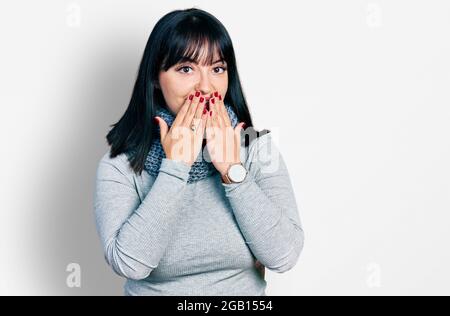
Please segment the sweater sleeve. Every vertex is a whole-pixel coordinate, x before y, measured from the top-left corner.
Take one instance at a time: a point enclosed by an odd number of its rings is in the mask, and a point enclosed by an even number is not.
[[[259,145],[254,149],[255,155],[247,166],[249,173],[243,182],[230,184],[222,183],[225,193],[229,200],[234,214],[245,240],[255,257],[270,270],[281,273],[291,269],[297,262],[304,245],[304,233],[298,212],[298,209],[291,182],[283,157],[269,135],[255,141]]]
[[[164,253],[174,226],[179,217],[182,204],[182,198],[189,174],[190,166],[182,162],[163,158],[159,173],[146,197],[141,202],[132,181],[121,168],[109,161],[101,160],[98,166],[96,178],[95,205],[95,214],[97,230],[101,240],[106,261],[118,275],[128,278],[137,280],[146,278],[158,264]]]

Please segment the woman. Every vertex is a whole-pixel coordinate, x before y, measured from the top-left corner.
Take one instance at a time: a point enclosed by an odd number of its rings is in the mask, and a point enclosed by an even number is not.
[[[111,149],[100,159],[97,171],[95,199],[95,212],[97,228],[103,246],[105,259],[116,273],[127,278],[124,295],[265,295],[264,267],[276,272],[285,272],[295,265],[302,249],[304,236],[291,183],[285,163],[271,139],[270,131],[258,132],[254,130],[238,75],[232,42],[224,26],[212,15],[202,10],[195,8],[170,12],[157,22],[147,42],[129,105],[122,118],[115,124],[106,137]]]

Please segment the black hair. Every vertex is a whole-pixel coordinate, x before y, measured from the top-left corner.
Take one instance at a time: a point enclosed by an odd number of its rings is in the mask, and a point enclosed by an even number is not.
[[[159,136],[154,118],[157,106],[167,108],[158,80],[160,71],[166,71],[173,66],[185,60],[193,60],[199,63],[199,52],[202,47],[208,47],[207,55],[205,59],[208,66],[213,63],[214,53],[218,51],[221,59],[226,62],[228,75],[228,89],[223,102],[231,105],[238,118],[238,122],[246,122],[246,129],[253,128],[252,119],[242,89],[237,69],[234,51],[231,39],[227,31],[220,21],[208,12],[197,8],[191,8],[183,10],[177,10],[167,13],[157,22],[152,31],[147,42],[139,68],[129,104],[124,114],[117,123],[109,125],[113,127],[106,136],[107,142],[111,146],[110,157],[113,158],[122,153],[127,153],[131,167],[136,173],[140,174],[154,138]],[[258,136],[271,131],[265,130],[253,134]],[[245,147],[251,142],[245,136]]]

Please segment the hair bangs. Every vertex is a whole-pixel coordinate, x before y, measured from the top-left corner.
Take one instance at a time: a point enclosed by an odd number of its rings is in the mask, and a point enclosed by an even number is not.
[[[224,42],[218,35],[211,32],[205,33],[205,29],[197,28],[194,29],[186,28],[186,31],[176,34],[173,39],[167,42],[171,44],[162,63],[161,67],[165,72],[174,65],[185,62],[193,62],[199,65],[212,65],[219,61],[223,62],[227,62],[226,54],[223,53],[223,45],[220,44]]]

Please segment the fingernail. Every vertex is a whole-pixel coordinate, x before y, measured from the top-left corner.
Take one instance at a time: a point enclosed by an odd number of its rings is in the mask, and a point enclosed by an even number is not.
[[[200,103],[204,101],[204,98],[202,96],[200,99]]]
[[[243,130],[246,126],[246,123],[245,122],[242,126]]]
[[[192,100],[193,99],[193,95],[190,95],[189,98],[189,100]]]
[[[159,125],[159,122],[157,118],[155,116],[154,121],[155,123]]]
[[[216,97],[218,97],[218,92],[215,92],[214,95]]]
[[[213,112],[213,111],[211,109],[210,114],[211,117]]]
[[[211,104],[215,104],[215,99],[213,98],[209,101],[213,103]]]
[[[203,113],[204,114],[208,113],[207,112],[206,108],[204,108]]]
[[[222,96],[220,94],[219,96],[219,100],[221,101],[222,100]]]
[[[200,96],[200,92],[198,90],[195,94],[196,97]]]

